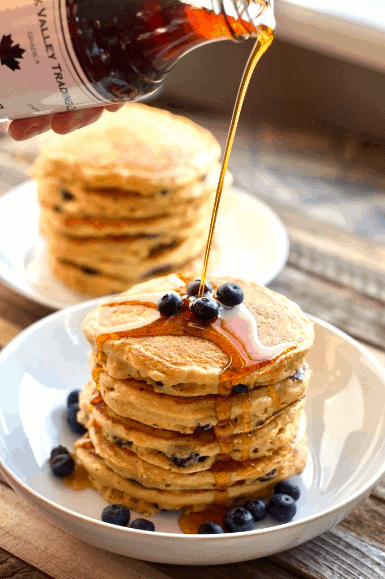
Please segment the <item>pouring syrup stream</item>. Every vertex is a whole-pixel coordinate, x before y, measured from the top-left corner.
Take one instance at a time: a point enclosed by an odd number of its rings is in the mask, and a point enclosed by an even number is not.
[[[241,82],[233,112],[226,144],[224,156],[223,160],[212,213],[205,253],[199,289],[198,293],[198,297],[203,297],[204,291],[205,281],[210,253],[217,216],[223,188],[227,167],[240,114],[246,93],[251,77],[258,62],[273,41],[274,33],[271,28],[263,26],[260,34],[246,65]]]

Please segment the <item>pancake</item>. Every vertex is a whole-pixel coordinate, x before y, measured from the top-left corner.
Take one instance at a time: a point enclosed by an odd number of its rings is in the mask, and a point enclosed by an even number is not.
[[[105,216],[115,218],[119,218],[124,215],[130,218],[149,218],[159,215],[168,214],[179,211],[183,212],[184,208],[215,193],[219,175],[220,167],[217,163],[205,176],[182,187],[174,189],[161,189],[155,192],[151,197],[142,195],[139,191],[131,191],[123,189],[105,188],[84,189],[77,183],[68,183],[55,177],[41,178],[38,182],[37,191],[40,204],[56,212],[80,217],[85,215],[92,216]],[[229,186],[233,180],[231,174],[227,172],[225,180],[225,187]]]
[[[129,448],[115,444],[107,439],[101,426],[95,421],[91,421],[88,426],[89,436],[98,455],[102,457],[110,468],[125,478],[134,480],[141,485],[150,488],[177,490],[198,490],[215,489],[218,485],[218,467],[221,475],[226,478],[228,488],[238,482],[245,481],[245,484],[264,477],[276,468],[290,456],[299,439],[303,438],[305,431],[305,419],[303,415],[293,438],[287,443],[268,455],[243,461],[217,461],[208,469],[189,472],[182,468],[178,470],[166,469],[154,464],[145,461]],[[207,460],[204,456],[197,460]]]
[[[201,392],[196,390],[195,394],[209,393],[218,394],[220,390],[221,375],[228,366],[230,361],[229,356],[215,343],[206,339],[185,334],[176,336],[172,335],[157,335],[145,337],[120,337],[103,342],[102,352],[106,355],[108,372],[112,375],[116,375],[112,367],[108,365],[108,356],[113,356],[114,362],[118,360],[120,376],[161,383],[164,392],[178,396],[184,389],[178,385],[194,384],[203,387]],[[262,384],[274,384],[293,374],[303,361],[314,340],[313,324],[306,317],[298,306],[283,296],[269,290],[251,281],[208,277],[215,290],[222,282],[233,281],[240,284],[244,291],[244,304],[257,324],[259,341],[266,347],[280,346],[282,344],[292,344],[294,348],[284,352],[271,362],[242,376],[242,383],[251,388]],[[131,323],[145,323],[154,313],[154,309],[141,303],[115,303],[111,306],[104,302],[86,316],[83,327],[87,339],[95,351],[97,336],[108,332],[109,328]],[[167,292],[173,290],[183,294],[186,290],[186,283],[174,274],[165,277],[143,283],[123,293],[121,298],[141,295],[140,302],[145,301],[146,294]]]
[[[120,256],[106,255],[106,247],[102,254],[84,251],[75,243],[66,243],[67,251],[64,246],[59,250],[55,241],[50,245],[49,252],[58,261],[64,261],[68,259],[80,268],[92,269],[99,274],[114,277],[120,277],[129,281],[138,279],[149,271],[161,266],[165,263],[169,265],[170,269],[174,270],[192,258],[202,254],[206,244],[205,236],[197,234],[167,244],[153,244],[153,248],[146,257],[139,258],[123,251]]]
[[[213,428],[206,430],[197,430],[191,435],[181,434],[174,431],[153,428],[127,418],[121,417],[108,407],[103,401],[92,405],[90,410],[90,401],[97,396],[97,392],[91,383],[82,392],[80,396],[80,410],[77,420],[86,425],[95,422],[100,425],[108,442],[129,449],[145,461],[163,468],[185,473],[209,469],[220,457],[222,450]],[[260,426],[247,433],[229,436],[230,457],[237,461],[249,459],[255,459],[269,455],[292,440],[294,437],[303,413],[304,401],[302,400],[288,406],[275,416],[265,422],[264,426]]]
[[[115,236],[107,236],[102,238],[86,237],[80,237],[59,234],[50,228],[42,228],[41,234],[47,239],[49,246],[57,259],[67,259],[69,255],[78,259],[88,260],[97,258],[106,262],[111,262],[115,261],[123,263],[129,260],[138,262],[151,256],[157,253],[160,248],[172,247],[181,240],[183,241],[187,236],[183,234],[174,234],[170,232],[165,232],[157,234],[144,234],[140,236],[131,236],[127,235]],[[202,230],[199,228],[191,230],[193,234]]]
[[[212,427],[218,424],[218,397],[214,395],[188,397],[166,395],[155,391],[154,387],[143,381],[131,380],[114,380],[107,372],[102,371],[99,376],[100,393],[107,406],[119,415],[153,427],[177,431],[183,433],[191,433],[198,428],[207,427]],[[230,410],[230,417],[233,427],[233,433],[237,434],[251,430],[280,412],[289,405],[299,400],[305,395],[310,377],[310,370],[302,365],[298,372],[275,385],[258,387],[251,390],[246,394],[231,394],[228,399]],[[251,405],[247,417],[245,411],[245,406],[246,402]]]
[[[220,154],[220,146],[210,131],[199,126],[187,118],[175,115],[163,110],[136,103],[131,103],[114,114],[103,116],[98,123],[84,128],[81,134],[76,132],[65,136],[51,133],[40,138],[41,153],[35,164],[33,174],[38,179],[53,177],[62,180],[69,184],[79,184],[83,188],[116,188],[129,191],[137,191],[144,195],[152,195],[162,189],[177,188],[197,180],[206,174],[218,161]]]
[[[80,461],[85,467],[94,486],[108,502],[122,504],[146,515],[152,515],[161,510],[176,510],[182,508],[187,512],[202,510],[211,504],[224,501],[214,489],[198,490],[169,490],[144,487],[123,477],[107,466],[106,462],[97,454],[89,438],[85,436],[75,443],[76,453]],[[272,473],[266,473],[265,480],[256,480],[248,484],[241,481],[228,488],[227,496],[225,502],[232,505],[243,504],[250,498],[264,497],[272,494],[274,487],[280,480],[284,480],[295,474],[300,474],[305,467],[307,454],[307,447],[306,440],[302,439],[283,462]]]
[[[200,271],[204,252],[183,262],[171,264],[164,254],[158,264],[152,262],[152,266],[140,271],[136,270],[137,276],[132,278],[128,277],[126,268],[118,264],[113,276],[106,275],[97,269],[71,262],[72,253],[65,259],[58,260],[55,255],[48,251],[46,257],[49,268],[59,281],[80,295],[94,297],[118,294],[148,278],[157,278],[171,271],[176,271],[187,275],[196,276]],[[222,258],[222,249],[215,241],[211,250],[210,267],[214,267]]]
[[[147,278],[154,278],[172,270],[180,271],[186,268],[191,269],[194,260],[189,260],[184,263],[177,263],[174,267],[166,261],[157,267],[150,268],[142,272],[141,276],[130,279],[125,276],[125,269],[119,265],[114,276],[107,276],[97,270],[86,267],[82,267],[71,261],[64,260],[60,261],[56,259],[54,255],[47,253],[48,266],[56,278],[66,286],[69,287],[80,295],[93,297],[98,296],[102,296],[119,293]]]
[[[182,211],[170,213],[165,212],[148,218],[130,218],[123,214],[119,217],[97,216],[73,216],[41,206],[40,228],[43,233],[46,227],[62,235],[70,235],[78,237],[93,237],[100,238],[113,235],[129,235],[134,236],[150,234],[160,234],[166,231],[176,233],[192,226],[199,222],[208,224],[212,208],[212,203],[209,197],[208,199],[196,202],[184,207]]]

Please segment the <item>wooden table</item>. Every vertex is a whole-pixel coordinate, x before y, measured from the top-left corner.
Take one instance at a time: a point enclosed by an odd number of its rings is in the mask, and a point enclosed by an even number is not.
[[[348,169],[335,149],[327,157],[311,148],[315,155],[298,155],[295,144],[311,137],[302,135],[295,139],[266,127],[242,127],[233,155],[231,166],[236,182],[269,202],[278,212],[289,229],[291,248],[288,264],[270,285],[300,304],[303,309],[334,324],[367,345],[380,361],[385,365],[385,254],[380,227],[371,235],[369,225],[362,219],[360,227],[369,227],[369,234],[359,236],[349,213],[352,205],[338,186],[338,179],[346,179]],[[139,562],[98,549],[66,534],[41,517],[5,484],[0,482],[0,578],[27,577],[33,579],[48,577],[63,579],[113,578],[190,579],[200,576],[210,579],[383,579],[385,575],[385,485],[379,485],[373,494],[334,529],[298,547],[267,558],[243,563],[213,567],[186,567]],[[34,303],[0,283],[0,348],[22,329],[52,311]],[[16,143],[0,136],[0,194],[25,180],[30,165],[36,153],[36,142]],[[343,228],[322,218],[318,192],[309,209],[316,184],[314,174],[322,177],[324,183],[328,183],[328,199],[340,199],[339,207],[345,221]],[[229,120],[196,110],[182,112],[210,127],[223,144]],[[376,192],[370,199],[369,215],[380,216],[385,206],[385,196],[381,190],[383,175]],[[367,190],[356,193],[355,202],[361,207],[368,202]],[[293,175],[301,175],[302,182],[292,184]],[[295,198],[299,191],[306,195],[306,202]],[[378,175],[366,176],[374,183]],[[179,103],[165,103],[177,109]],[[305,177],[310,170],[310,180]]]

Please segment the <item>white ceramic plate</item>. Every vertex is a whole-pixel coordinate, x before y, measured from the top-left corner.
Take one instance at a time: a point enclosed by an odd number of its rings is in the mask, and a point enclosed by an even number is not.
[[[97,299],[50,315],[27,329],[8,345],[0,355],[0,461],[5,477],[15,490],[39,512],[63,529],[84,541],[117,553],[150,561],[180,564],[208,564],[229,563],[262,557],[297,545],[327,530],[337,523],[364,498],[368,496],[385,470],[385,371],[373,357],[352,339],[324,322],[316,321],[316,341],[308,357],[313,373],[307,399],[309,454],[307,467],[300,477],[294,477],[302,491],[295,520],[279,526],[268,519],[258,524],[254,532],[217,535],[182,535],[178,527],[178,513],[172,512],[151,517],[156,527],[155,534],[109,525],[98,520],[106,503],[94,490],[73,491],[51,476],[48,461],[51,448],[59,443],[72,447],[76,437],[67,429],[65,411],[65,399],[70,390],[82,387],[88,378],[87,352],[88,346],[81,330],[82,319],[97,304]]]
[[[14,189],[0,199],[0,279],[18,292],[39,303],[57,309],[85,301],[85,298],[69,290],[52,276],[46,262],[43,242],[38,233],[38,220],[39,210],[36,198],[36,187],[34,181],[29,181]],[[287,259],[289,246],[287,233],[280,219],[267,205],[240,189],[230,189],[224,193],[220,208],[216,230],[223,250],[221,260],[212,273],[228,275],[229,270],[233,276],[252,279],[262,284],[268,284],[283,267]]]

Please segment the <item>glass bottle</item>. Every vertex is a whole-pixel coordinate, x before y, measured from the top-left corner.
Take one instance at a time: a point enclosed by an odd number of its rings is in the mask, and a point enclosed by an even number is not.
[[[177,60],[186,52],[206,42],[227,39],[237,42],[252,37],[258,38],[258,28],[263,23],[274,29],[274,20],[271,0],[0,0],[0,119],[13,119],[73,110],[122,101],[139,100],[155,92]]]

